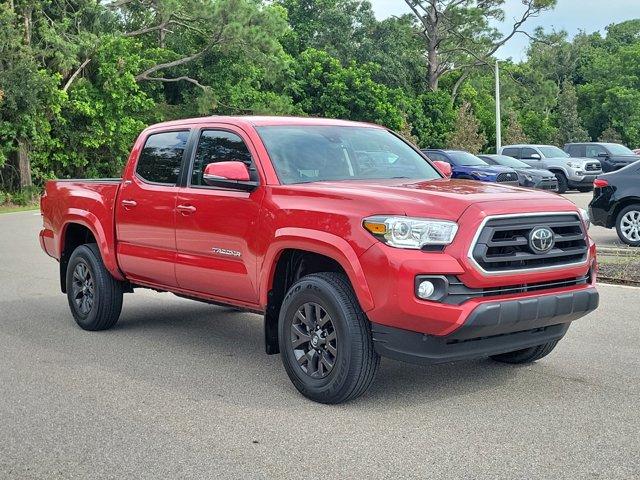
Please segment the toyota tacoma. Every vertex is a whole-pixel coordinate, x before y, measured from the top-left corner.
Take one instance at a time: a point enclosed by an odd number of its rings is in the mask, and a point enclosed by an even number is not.
[[[424,364],[490,357],[496,361],[516,364],[534,362],[550,353],[572,323],[597,307],[595,246],[588,235],[586,213],[558,195],[491,183],[450,179],[450,165],[431,161],[416,148],[388,129],[369,124],[325,119],[270,117],[210,117],[157,124],[144,130],[136,141],[120,179],[48,181],[40,203],[44,225],[39,235],[43,251],[59,261],[59,280],[76,323],[86,331],[113,328],[122,312],[123,294],[146,288],[262,315],[266,353],[280,355],[286,372],[297,389],[308,398],[322,403],[339,403],[358,397],[370,387],[382,356]]]

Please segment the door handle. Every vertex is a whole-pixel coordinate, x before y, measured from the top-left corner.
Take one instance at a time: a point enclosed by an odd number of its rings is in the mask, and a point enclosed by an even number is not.
[[[137,206],[137,202],[133,200],[122,200],[121,203],[125,208],[131,208]]]
[[[179,205],[176,207],[178,211],[186,215],[186,214],[190,214],[195,212],[197,208],[191,205],[186,205],[182,204],[184,205]]]

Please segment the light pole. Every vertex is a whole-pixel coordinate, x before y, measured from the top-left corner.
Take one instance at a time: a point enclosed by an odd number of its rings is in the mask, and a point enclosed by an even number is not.
[[[500,90],[499,67],[499,62],[500,61],[496,60],[495,67],[495,93],[496,115],[496,153],[499,153],[500,149],[502,145],[501,130],[501,118],[500,95]]]

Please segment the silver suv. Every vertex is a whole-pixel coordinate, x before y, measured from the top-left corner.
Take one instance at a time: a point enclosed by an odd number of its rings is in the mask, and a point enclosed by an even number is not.
[[[501,148],[499,153],[518,159],[535,168],[551,170],[558,180],[558,192],[563,193],[570,189],[576,189],[581,192],[592,191],[595,177],[602,173],[600,161],[589,158],[579,158],[571,157],[561,149],[555,146],[545,145],[521,144],[523,145],[508,145]]]

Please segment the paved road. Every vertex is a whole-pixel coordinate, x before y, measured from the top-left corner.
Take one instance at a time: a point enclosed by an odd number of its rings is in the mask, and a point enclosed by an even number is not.
[[[308,402],[293,389],[277,358],[263,355],[260,317],[182,300],[171,295],[143,292],[127,296],[121,321],[113,330],[97,333],[84,332],[73,324],[64,296],[58,292],[56,263],[40,251],[36,239],[40,218],[29,212],[0,216],[0,478],[391,478],[572,478],[640,478],[640,292],[631,288],[603,286],[601,309],[576,323],[554,354],[531,366],[517,367],[494,364],[487,360],[425,368],[384,360],[371,393],[356,401],[342,406],[324,406]]]

